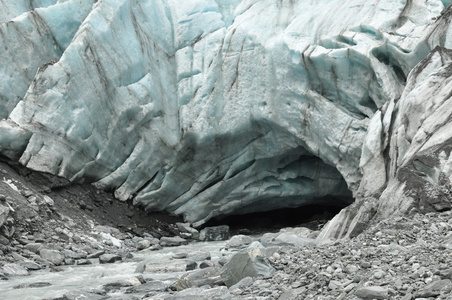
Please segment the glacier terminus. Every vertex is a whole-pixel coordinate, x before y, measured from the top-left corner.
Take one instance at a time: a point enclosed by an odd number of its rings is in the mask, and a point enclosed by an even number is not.
[[[118,200],[129,200],[150,210],[163,210],[183,216],[189,222],[200,226],[213,217],[317,204],[345,207],[322,233],[323,237],[351,236],[370,219],[412,211],[451,210],[452,151],[452,0],[353,0],[349,1],[333,0],[51,0],[31,1],[1,1],[0,23],[0,153],[31,169],[64,177],[74,182],[90,182],[99,188],[113,190]]]

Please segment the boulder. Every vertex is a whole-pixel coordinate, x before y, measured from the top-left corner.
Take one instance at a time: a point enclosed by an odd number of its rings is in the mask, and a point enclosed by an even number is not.
[[[80,259],[75,262],[77,266],[78,265],[88,265],[92,264],[91,260],[87,259]]]
[[[28,260],[25,260],[18,263],[20,266],[24,267],[28,270],[40,270],[41,268],[42,267],[38,264],[32,261]]]
[[[209,260],[211,259],[211,255],[209,252],[205,251],[194,251],[187,253],[187,254],[186,258],[196,261],[200,261]]]
[[[208,260],[201,262],[199,266],[200,269],[202,269],[216,266],[217,264],[209,260]]]
[[[151,242],[149,240],[145,239],[140,241],[136,244],[137,251],[138,250],[142,250],[150,247],[151,246]]]
[[[117,261],[121,261],[122,259],[122,257],[118,255],[114,254],[104,254],[99,257],[99,262],[102,264],[109,263],[113,263]]]
[[[58,298],[56,299],[69,300],[77,300],[81,299],[98,300],[104,300],[108,297],[100,295],[87,291],[73,291],[75,292],[71,292],[64,294],[62,298]]]
[[[168,286],[168,285],[161,281],[149,281],[140,285],[133,286],[126,289],[125,292],[127,294],[148,293],[150,292],[165,291]]]
[[[85,252],[77,252],[70,250],[62,250],[61,252],[64,256],[65,258],[78,259],[86,258],[87,257],[87,253]]]
[[[98,258],[105,253],[105,250],[98,250],[100,251],[96,251],[88,255],[87,258],[90,259]]]
[[[41,258],[55,265],[61,265],[63,262],[65,258],[63,254],[59,251],[57,250],[41,249],[39,252]]]
[[[199,239],[199,231],[192,227],[190,223],[176,223],[176,225],[181,233],[184,233],[189,234],[192,239]]]
[[[199,239],[205,241],[218,241],[227,240],[230,238],[229,227],[230,226],[224,225],[220,225],[222,226],[206,227],[200,231],[200,234]]]
[[[452,286],[452,281],[448,279],[444,279],[446,280],[442,280],[431,282],[433,283],[428,284],[416,292],[415,295],[416,298],[424,298],[435,297],[435,298],[441,294],[441,290],[448,286]]]
[[[230,239],[226,245],[226,248],[244,248],[248,246],[252,241],[251,237],[244,235],[235,235]]]
[[[248,249],[242,250],[237,253],[222,267],[221,272],[221,276],[227,286],[229,287],[237,283],[241,280],[246,277],[269,276],[273,274],[275,270],[271,265],[267,258],[265,257],[260,249],[255,248],[253,249]]]
[[[186,264],[187,264],[186,268],[186,272],[187,271],[195,270],[198,266],[197,262],[193,260],[185,260]]]
[[[43,248],[43,247],[42,243],[30,243],[26,245],[25,244],[25,249],[34,253],[39,253]]]
[[[248,287],[252,285],[254,281],[252,277],[246,277],[242,279],[237,283],[229,287],[229,289],[232,293],[234,290],[241,289]]]
[[[142,285],[145,282],[142,276],[140,275],[141,276],[133,277],[121,280],[108,283],[103,285],[102,288],[108,292],[118,290],[125,287],[130,287]]]
[[[29,274],[28,270],[24,267],[18,264],[12,263],[6,263],[3,267],[3,273],[8,276],[24,276],[29,275]]]
[[[9,214],[9,208],[2,205],[0,205],[0,227],[3,226],[3,225],[7,219],[7,218]]]
[[[223,285],[223,280],[220,274],[221,269],[217,267],[210,267],[190,272],[184,275],[173,284],[173,287],[178,291],[193,287],[198,287],[206,285],[211,285],[209,286],[218,285]]]

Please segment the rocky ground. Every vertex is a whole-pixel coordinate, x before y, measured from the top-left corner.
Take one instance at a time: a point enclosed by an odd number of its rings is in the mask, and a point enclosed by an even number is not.
[[[74,185],[63,179],[46,174],[34,172],[4,158],[0,158],[0,268],[0,278],[22,274],[39,269],[77,263],[87,263],[86,258],[104,253],[123,257],[143,246],[139,243],[147,236],[155,238],[178,236],[180,232],[175,224],[182,219],[162,213],[148,213],[125,202],[116,201],[111,193],[98,190],[89,184],[80,184]],[[158,242],[154,247],[159,248]]]
[[[286,228],[277,233],[264,234],[259,241],[252,242],[250,237],[242,235],[233,236],[227,243],[223,251],[224,257],[222,261],[212,262],[212,266],[189,272],[165,290],[150,292],[140,299],[263,299],[366,299],[401,299],[405,300],[418,299],[452,299],[452,213],[448,211],[443,213],[415,214],[410,216],[388,219],[372,225],[361,235],[350,240],[320,241],[314,239],[318,232],[303,228]]]
[[[184,252],[177,251],[170,260],[159,262],[137,261],[136,273],[129,279],[105,284],[94,290],[81,290],[55,299],[155,299],[176,300],[199,299],[359,299],[452,299],[452,211],[396,217],[371,224],[360,236],[345,240],[316,240],[322,222],[316,219],[303,227],[292,227],[259,236],[246,235],[247,230],[229,232],[226,226],[207,228],[199,232],[177,218],[161,214],[148,214],[126,203],[116,201],[110,193],[99,191],[88,185],[71,185],[63,179],[29,171],[16,164],[2,160],[0,167],[0,279],[8,280],[15,276],[25,276],[37,270],[57,270],[63,266],[103,263],[116,263],[132,258],[137,251],[176,246],[198,239],[225,240],[221,259],[212,259],[210,253],[204,251]],[[183,272],[179,279],[170,283],[150,279],[149,274]],[[32,287],[38,292],[40,287],[49,286],[47,282],[37,282]],[[25,289],[31,286],[17,286]]]

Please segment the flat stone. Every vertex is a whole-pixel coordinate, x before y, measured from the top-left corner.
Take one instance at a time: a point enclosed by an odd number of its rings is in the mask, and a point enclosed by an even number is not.
[[[179,252],[181,253],[175,253],[172,255],[172,259],[183,259],[187,258],[187,253],[183,252]]]
[[[33,261],[26,260],[18,263],[20,266],[24,267],[28,270],[40,270],[41,268],[41,266]]]
[[[97,300],[104,300],[108,297],[85,291],[75,291],[73,292],[65,293],[62,299],[65,300],[78,300],[82,299]]]
[[[105,253],[105,250],[100,250],[98,251],[97,251],[86,256],[88,257],[85,258],[91,259],[98,258]]]
[[[360,298],[365,300],[382,299],[389,299],[389,289],[378,286],[368,286],[366,287],[362,287],[356,290],[355,295]]]
[[[26,284],[22,284],[12,287],[15,289],[32,288],[38,288],[51,286],[52,284],[48,282],[35,282],[37,283]]]
[[[122,257],[118,255],[114,254],[104,254],[99,257],[99,262],[102,264],[108,263],[112,263],[123,260],[122,259]]]
[[[76,261],[76,265],[88,265],[92,264],[91,260],[87,259],[81,259]]]
[[[189,265],[186,261],[178,260],[173,260],[175,261],[161,262],[156,262],[152,263],[142,262],[138,265],[135,271],[137,273],[166,273],[183,272],[187,271]]]
[[[184,245],[188,244],[188,241],[180,237],[176,237],[178,236],[174,237],[162,237],[160,240],[160,245],[163,247],[170,247]]]
[[[209,260],[211,259],[211,255],[209,252],[205,251],[194,251],[187,253],[187,254],[186,258],[196,261],[200,261]]]
[[[70,250],[62,250],[61,252],[64,256],[66,258],[79,259],[88,257],[86,253],[77,252]]]
[[[125,291],[126,295],[127,294],[146,293],[160,291],[165,291],[168,286],[168,285],[161,281],[150,281],[143,284],[127,288]]]

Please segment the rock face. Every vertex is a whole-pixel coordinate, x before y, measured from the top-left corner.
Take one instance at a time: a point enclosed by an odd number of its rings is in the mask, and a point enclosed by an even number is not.
[[[237,283],[241,280],[247,277],[268,276],[272,275],[275,271],[266,257],[262,253],[260,249],[256,248],[251,248],[249,249],[241,250],[232,257],[230,261],[223,266],[221,270],[221,277],[224,281],[225,284],[229,287]]]
[[[414,208],[424,210],[443,210],[451,207],[447,199],[452,173],[449,142],[450,130],[450,51],[450,1],[404,1],[378,0],[345,2],[340,0],[296,1],[265,0],[261,1],[183,1],[78,0],[61,2],[48,0],[32,8],[28,1],[15,1],[0,12],[0,57],[5,63],[0,71],[0,119],[0,152],[30,168],[62,176],[74,181],[89,181],[102,188],[117,190],[115,196],[122,200],[131,199],[151,210],[166,210],[183,215],[187,221],[199,225],[215,216],[313,204],[346,205],[358,199],[356,207],[342,214],[342,219],[356,225],[371,215],[363,203],[379,199],[370,205],[380,217]],[[353,228],[326,232],[325,237],[347,235]]]

